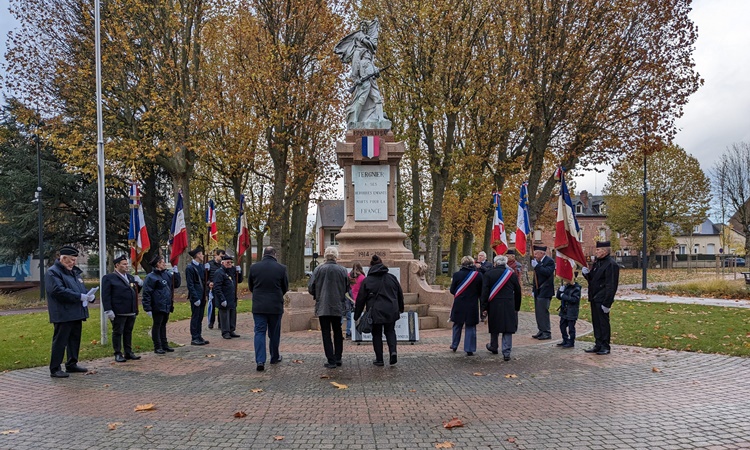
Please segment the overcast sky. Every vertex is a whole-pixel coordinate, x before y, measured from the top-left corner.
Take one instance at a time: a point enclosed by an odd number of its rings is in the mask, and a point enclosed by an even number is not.
[[[750,69],[750,27],[747,23],[750,12],[750,0],[694,0],[691,17],[698,27],[698,38],[694,55],[697,69],[706,83],[690,99],[683,116],[677,123],[680,129],[676,137],[676,142],[699,160],[703,169],[708,173],[714,162],[727,146],[740,141],[750,141],[750,87],[748,81]],[[0,63],[4,64],[5,46],[8,31],[18,26],[8,12],[9,0],[0,0]],[[599,194],[606,181],[606,173],[596,173],[592,171],[577,179],[577,191],[584,189]]]

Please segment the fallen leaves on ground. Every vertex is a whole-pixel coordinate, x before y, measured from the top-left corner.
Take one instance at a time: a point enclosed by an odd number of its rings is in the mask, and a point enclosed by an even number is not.
[[[414,389],[410,389],[409,392],[416,392],[416,390]]]
[[[97,345],[99,343],[98,340],[92,340],[91,343],[93,345]]]
[[[214,354],[206,354],[205,357],[208,358],[213,358],[217,356]]]
[[[117,429],[118,426],[124,424],[121,422],[113,422],[107,424],[108,430],[113,430]]]
[[[342,384],[336,382],[332,382],[330,383],[338,389],[348,389],[348,385]]]
[[[652,367],[652,372],[657,373],[663,372],[660,370],[662,369],[660,369],[656,367]]]
[[[111,386],[110,384],[104,384],[103,387],[107,388]]]
[[[148,425],[143,427],[146,429],[152,429],[153,427],[153,425]]]
[[[97,374],[97,370],[90,370],[86,372],[85,371],[84,375],[93,375]]]
[[[15,361],[14,360],[14,364],[19,364],[22,362],[19,360]]]
[[[517,378],[517,375],[515,374],[507,374],[506,373],[505,378]]]
[[[274,440],[279,441],[284,439],[285,437],[286,436],[277,435],[279,436],[274,436]]]
[[[516,442],[516,438],[512,437],[508,438],[507,441],[511,443],[515,443]]]
[[[474,372],[473,375],[476,376],[484,376],[484,374],[480,372]]]
[[[20,430],[18,429],[14,429],[10,430],[0,431],[0,435],[5,435],[16,434],[20,432]]]
[[[454,442],[446,441],[444,442],[435,444],[435,448],[440,449],[450,448],[454,448],[455,446]]]
[[[324,374],[320,376],[320,379],[328,379],[332,378],[328,375]]]
[[[293,359],[292,362],[293,363],[297,364],[301,364],[305,362],[302,360],[297,359]]]
[[[155,409],[155,406],[153,403],[138,405],[135,407],[135,411],[138,412],[150,411]]]
[[[463,427],[464,423],[459,419],[455,417],[448,421],[443,423],[444,428],[449,429],[456,427]]]
[[[251,392],[254,393],[258,393],[263,392],[263,389],[259,388],[258,388],[251,389]]]
[[[234,417],[237,418],[243,418],[247,416],[247,413],[243,411],[238,411],[234,413]]]

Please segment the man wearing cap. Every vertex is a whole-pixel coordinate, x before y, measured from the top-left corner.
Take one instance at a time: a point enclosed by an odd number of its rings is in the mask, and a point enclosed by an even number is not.
[[[166,332],[166,325],[169,319],[169,315],[174,309],[173,302],[174,290],[180,286],[181,278],[176,265],[170,271],[166,270],[166,263],[162,255],[157,255],[151,260],[152,272],[145,278],[142,302],[144,309],[153,320],[153,324],[151,332],[155,354],[163,355],[167,352],[174,352],[173,348],[169,347]]]
[[[599,355],[605,355],[610,353],[610,320],[609,315],[619,283],[619,267],[610,254],[610,241],[601,241],[596,244],[594,264],[591,269],[583,266],[582,273],[588,282],[588,298],[590,303],[595,340],[595,346],[584,351],[588,353],[595,353]]]
[[[191,335],[191,345],[205,345],[209,343],[207,340],[203,339],[201,330],[206,304],[206,293],[205,286],[206,270],[203,261],[204,256],[202,246],[198,247],[188,252],[193,259],[187,266],[185,270],[186,281],[188,290],[188,299],[190,303],[191,309],[190,331]]]
[[[82,324],[89,316],[87,305],[95,299],[93,293],[89,294],[83,283],[81,270],[75,265],[78,255],[78,250],[70,246],[64,246],[59,251],[59,258],[45,273],[45,284],[50,322],[54,325],[51,352],[50,367],[50,375],[54,378],[67,378],[70,373],[81,372],[86,373],[87,369],[78,365],[78,356],[80,345],[82,329]],[[67,351],[66,372],[62,372],[61,365],[63,356]]]
[[[539,245],[533,246],[534,256],[530,262],[534,271],[534,283],[532,293],[534,299],[536,323],[538,328],[538,332],[531,337],[541,340],[547,340],[551,339],[551,329],[549,311],[551,300],[555,293],[554,283],[555,271],[555,263],[551,258],[546,255],[547,247]]]
[[[213,284],[214,301],[219,309],[219,324],[224,339],[238,338],[241,335],[235,333],[236,325],[237,291],[238,283],[242,281],[242,276],[238,265],[235,269],[232,256],[224,255],[222,258],[222,267],[214,273]]]
[[[516,259],[516,253],[514,249],[510,249],[506,252],[506,256],[508,260],[506,265],[517,277],[520,283],[521,277],[521,266]]]
[[[214,250],[214,258],[205,265],[206,270],[208,287],[209,305],[207,314],[208,316],[208,328],[213,330],[215,321],[217,319],[217,304],[213,297],[213,287],[214,283],[213,281],[216,271],[222,267],[221,261],[223,256],[226,254],[224,250],[218,248]],[[219,323],[219,328],[221,328],[220,321]]]
[[[143,284],[142,280],[129,274],[129,263],[125,255],[121,255],[114,259],[114,271],[102,277],[102,283],[101,298],[106,317],[112,322],[112,343],[116,362],[125,362],[129,360],[137,360],[141,358],[133,353],[132,346],[132,333],[138,311],[137,294]],[[123,346],[125,353],[122,352]]]
[[[264,249],[264,255],[261,261],[250,266],[248,277],[249,290],[252,294],[252,310],[255,327],[254,343],[257,371],[264,371],[266,359],[266,332],[269,337],[270,364],[281,363],[282,357],[279,353],[281,326],[284,304],[284,295],[289,289],[289,284],[286,266],[278,263],[276,259],[277,250],[269,246]]]

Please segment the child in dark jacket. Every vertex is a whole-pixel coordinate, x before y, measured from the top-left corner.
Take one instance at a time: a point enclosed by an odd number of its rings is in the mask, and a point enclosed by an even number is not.
[[[562,301],[559,309],[560,323],[560,330],[563,338],[562,342],[556,345],[564,348],[573,348],[576,334],[575,324],[578,318],[581,293],[581,285],[574,281],[579,272],[575,272],[573,279],[568,281],[561,285],[555,296]]]

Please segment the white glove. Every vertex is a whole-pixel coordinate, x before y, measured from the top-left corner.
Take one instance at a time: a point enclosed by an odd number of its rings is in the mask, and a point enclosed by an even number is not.
[[[200,300],[196,301],[193,304],[197,307],[201,306],[200,305]]]
[[[210,265],[209,263],[205,263],[204,266],[205,269],[208,270],[210,269]]]
[[[241,273],[241,266],[237,265],[239,266],[236,266],[236,271],[239,273]]]
[[[141,288],[143,285],[143,281],[140,276],[136,275],[134,277],[135,284],[136,282]]]
[[[221,306],[223,307],[227,307],[227,303],[228,302],[224,301],[222,303],[221,301]]]
[[[178,268],[177,266],[173,266],[172,269],[173,273],[179,273]]]
[[[531,265],[533,269],[534,268],[538,265],[538,261],[536,259],[532,259],[531,261]]]
[[[588,267],[583,267],[581,271],[584,275],[588,274],[590,271]]]
[[[88,302],[88,294],[83,293],[81,294],[80,295],[80,301],[86,303]]]
[[[565,288],[565,285],[561,285],[559,289],[560,292],[564,292]]]
[[[115,314],[112,310],[109,310],[105,311],[105,316],[110,320],[114,320],[115,318]]]
[[[151,318],[152,318],[152,313],[151,311],[147,311],[147,315]]]
[[[609,313],[611,309],[611,308],[606,307],[603,305],[601,305],[602,311],[605,313]]]
[[[95,295],[93,294],[89,294],[87,297],[87,302],[94,302],[95,300]]]

